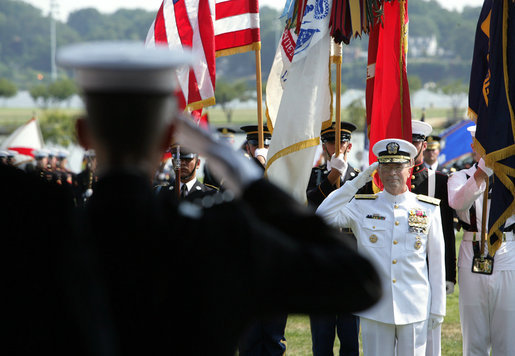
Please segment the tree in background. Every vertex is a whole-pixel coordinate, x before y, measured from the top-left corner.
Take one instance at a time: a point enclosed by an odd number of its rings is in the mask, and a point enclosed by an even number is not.
[[[422,81],[420,77],[416,75],[408,75],[408,80],[410,92],[413,93],[421,89],[422,87]]]
[[[366,121],[366,111],[364,103],[365,99],[364,97],[359,97],[351,102],[347,107],[347,121],[352,123],[356,126],[358,131],[363,131],[365,127]]]
[[[67,101],[69,107],[71,97],[77,93],[77,89],[73,80],[66,78],[63,79],[60,79],[53,82],[48,86],[48,92],[49,96],[54,103],[59,103],[65,101]]]
[[[35,104],[38,106],[40,105],[41,108],[47,108],[50,97],[47,86],[43,84],[37,84],[29,89],[29,93]],[[41,98],[41,104],[38,104],[40,101]]]
[[[44,113],[43,117],[40,120],[41,131],[45,142],[51,142],[61,146],[66,147],[73,143],[77,143],[75,132],[75,126],[76,118],[61,111],[49,111]]]
[[[241,80],[231,83],[219,79],[216,83],[215,96],[216,104],[220,106],[226,117],[228,123],[232,123],[232,116],[235,108],[231,105],[232,100],[248,101],[251,97],[248,92],[248,88],[246,82]]]
[[[31,97],[34,101],[37,106],[41,100],[41,108],[47,108],[50,101],[55,104],[67,101],[69,107],[72,96],[77,93],[77,88],[73,80],[66,78],[60,79],[53,82],[48,85],[38,84],[30,88],[29,93]]]
[[[5,100],[8,98],[12,97],[16,95],[18,90],[15,84],[7,79],[4,78],[0,78],[0,98],[4,98]]]
[[[460,108],[460,104],[466,99],[468,91],[468,86],[460,80],[455,80],[450,82],[437,85],[437,87],[441,92],[449,97],[451,102],[451,108],[452,116],[450,121],[450,125],[451,124],[463,118],[458,114]]]

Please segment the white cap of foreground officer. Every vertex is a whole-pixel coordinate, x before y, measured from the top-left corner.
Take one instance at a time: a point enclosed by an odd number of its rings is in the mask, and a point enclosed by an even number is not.
[[[400,139],[395,139],[384,139],[379,141],[375,143],[372,150],[374,154],[377,158],[380,164],[397,163],[408,163],[416,157],[417,151],[414,145],[407,141]]]
[[[85,119],[78,120],[77,129],[80,142],[86,149],[95,148],[98,162],[98,168],[101,172],[106,167],[138,167],[146,173],[153,174],[162,154],[169,145],[173,131],[172,122],[177,113],[177,101],[173,93],[177,85],[176,76],[177,67],[192,63],[192,56],[181,51],[172,51],[166,47],[145,48],[143,44],[134,42],[92,42],[65,47],[58,52],[57,60],[59,65],[74,69],[76,82],[83,93],[87,114]]]

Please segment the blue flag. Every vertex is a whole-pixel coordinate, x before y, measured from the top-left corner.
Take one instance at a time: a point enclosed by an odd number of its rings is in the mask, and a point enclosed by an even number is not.
[[[440,134],[441,139],[445,141],[445,145],[441,151],[438,160],[440,165],[445,166],[449,166],[461,160],[472,152],[471,143],[472,145],[472,138],[467,128],[476,124],[471,120],[464,120],[450,127]]]
[[[481,154],[487,165],[493,168],[495,175],[492,190],[488,232],[489,247],[490,255],[494,255],[502,242],[502,234],[505,222],[515,211],[515,116],[514,112],[515,96],[515,2],[511,0],[486,0],[478,24],[471,76],[469,99],[469,106],[473,114],[477,114],[477,125],[474,143],[477,152]],[[485,38],[488,39],[488,47],[485,53]]]

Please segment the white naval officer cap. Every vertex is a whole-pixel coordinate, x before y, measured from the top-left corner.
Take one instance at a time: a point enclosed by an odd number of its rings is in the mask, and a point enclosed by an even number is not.
[[[68,157],[69,153],[67,150],[63,149],[58,149],[57,153],[57,157],[60,159],[63,159]]]
[[[476,125],[472,125],[468,127],[467,126],[467,131],[469,131],[472,137],[475,137],[476,129]]]
[[[47,157],[50,155],[50,150],[43,148],[38,150],[37,150],[33,152],[34,157],[37,159],[39,159]]]
[[[177,84],[176,71],[179,67],[189,65],[194,61],[191,53],[181,50],[173,50],[164,45],[146,48],[143,43],[126,41],[116,42],[107,41],[103,42],[89,42],[71,45],[60,49],[57,55],[57,62],[60,66],[75,69],[75,81],[84,92],[136,92],[159,93],[172,93]]]
[[[425,122],[417,120],[412,120],[412,141],[425,141],[426,138],[431,134],[432,130],[432,126],[429,124]]]
[[[377,158],[379,163],[407,163],[411,161],[417,154],[417,150],[415,146],[411,143],[405,140],[401,139],[395,139],[384,139],[375,143],[372,150],[374,154]]]

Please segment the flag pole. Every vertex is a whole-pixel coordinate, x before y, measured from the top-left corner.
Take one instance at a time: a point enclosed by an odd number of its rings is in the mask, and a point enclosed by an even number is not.
[[[254,51],[256,60],[256,83],[257,99],[258,131],[258,148],[264,148],[264,137],[263,126],[262,103],[262,85],[261,62],[261,58],[260,47]]]
[[[335,62],[336,66],[336,92],[335,115],[335,152],[337,156],[340,151],[341,135],[341,76],[342,54],[342,45],[337,43],[333,41],[334,57],[333,61]],[[337,188],[341,187],[340,186],[340,179],[338,179],[336,183]]]

